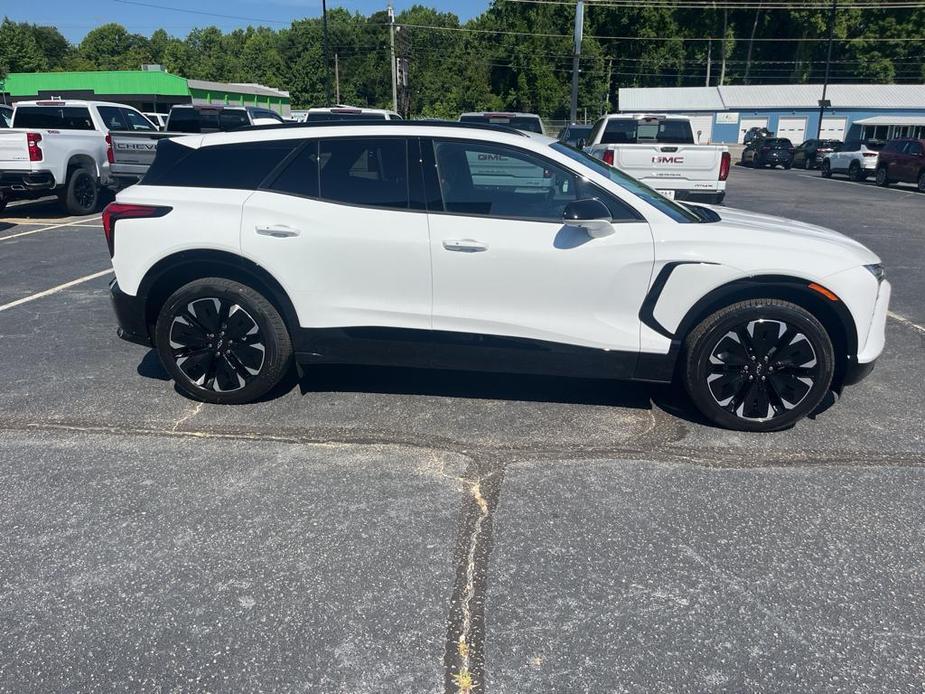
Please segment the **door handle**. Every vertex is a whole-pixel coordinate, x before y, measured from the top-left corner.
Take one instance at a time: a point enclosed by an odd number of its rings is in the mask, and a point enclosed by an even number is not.
[[[442,243],[444,248],[449,251],[473,253],[487,251],[489,244],[471,239],[461,239],[459,240],[444,240]]]
[[[256,226],[256,233],[260,235],[268,236],[276,238],[281,238],[296,237],[300,235],[301,231],[287,225],[268,225],[266,226]]]

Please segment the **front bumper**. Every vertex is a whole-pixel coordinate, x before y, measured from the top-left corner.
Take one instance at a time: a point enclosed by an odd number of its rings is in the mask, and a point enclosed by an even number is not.
[[[118,336],[126,341],[150,347],[153,343],[150,336],[150,332],[146,321],[144,303],[139,297],[125,294],[119,287],[117,282],[114,278],[110,284],[110,298],[119,326],[117,332]]]

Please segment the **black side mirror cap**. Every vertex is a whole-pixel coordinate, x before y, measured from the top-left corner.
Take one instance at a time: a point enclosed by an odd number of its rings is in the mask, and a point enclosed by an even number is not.
[[[589,198],[571,202],[566,205],[563,212],[563,221],[568,222],[596,221],[601,220],[612,221],[612,217],[609,209],[603,202],[595,198]]]

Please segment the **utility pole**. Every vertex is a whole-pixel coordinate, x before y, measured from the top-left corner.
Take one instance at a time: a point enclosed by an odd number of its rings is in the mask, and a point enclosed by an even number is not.
[[[604,107],[601,112],[601,116],[604,113],[609,112],[611,105],[609,101],[612,81],[612,76],[613,58],[608,58],[608,65],[605,90],[604,95]]]
[[[339,72],[339,57],[337,52],[335,52],[334,57],[334,64],[335,86],[335,103],[340,105],[341,101],[340,96]]]
[[[819,102],[820,109],[818,126],[817,131],[817,138],[821,138],[823,119],[825,109],[830,106],[830,102],[826,99],[831,63],[835,22],[837,7],[837,0],[832,0],[829,17],[829,30],[827,56],[825,74],[823,85],[822,96]]]
[[[712,38],[708,42],[708,49],[707,62],[706,73],[705,86],[709,87],[711,80],[712,54]]]
[[[748,47],[746,65],[744,77],[744,83],[749,85],[749,78],[753,47],[759,16],[761,9],[761,3],[760,1],[756,7],[754,20]]]
[[[328,30],[326,0],[322,0],[323,18],[323,50],[324,70],[325,92],[325,105],[331,105],[331,91],[329,65]]]
[[[574,124],[577,120],[578,93],[579,81],[579,74],[581,47],[583,36],[584,10],[584,4],[583,0],[578,0],[576,7],[574,35],[574,47],[572,77],[571,104],[570,111],[570,122]]]
[[[394,9],[390,0],[388,4],[388,14],[390,29],[390,45],[391,67],[392,99],[392,107],[394,112],[398,113],[397,77],[397,69],[395,47],[395,38]]]
[[[722,54],[721,59],[721,64],[719,81],[719,85],[723,86],[725,82],[726,64],[726,49],[727,31],[728,11],[726,7],[723,8],[723,33],[721,47]]]

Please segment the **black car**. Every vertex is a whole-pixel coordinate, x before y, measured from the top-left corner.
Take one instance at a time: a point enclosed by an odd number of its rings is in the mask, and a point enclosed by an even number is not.
[[[811,139],[806,141],[795,149],[792,162],[793,166],[808,169],[816,168],[819,164],[826,154],[839,151],[843,144],[840,140],[832,139]]]
[[[752,127],[744,134],[743,144],[749,145],[755,141],[761,139],[771,137],[774,133],[770,131],[765,127],[759,127]]]
[[[565,127],[559,134],[558,139],[561,142],[577,148],[583,148],[585,145],[593,127],[592,125],[570,124]]]
[[[786,138],[764,138],[756,140],[749,144],[743,152],[741,161],[742,165],[749,165],[755,168],[762,168],[766,166],[774,167],[779,165],[786,169],[790,169],[792,164],[794,148],[790,140]]]

